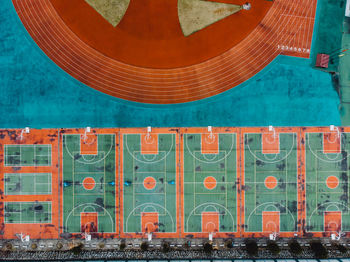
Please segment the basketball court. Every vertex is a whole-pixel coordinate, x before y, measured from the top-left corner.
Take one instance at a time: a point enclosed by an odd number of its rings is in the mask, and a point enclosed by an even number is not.
[[[178,151],[179,143],[178,132],[167,129],[120,129],[120,152],[122,152],[120,163],[121,176],[120,181],[121,213],[121,237],[148,237],[151,233],[153,237],[177,237],[179,230],[179,216],[178,212],[180,192],[179,187]]]
[[[116,208],[117,206],[116,182],[116,165],[117,161],[116,150],[116,141],[117,135],[115,131],[111,130],[98,130],[94,132],[87,132],[83,129],[78,130],[67,130],[61,131],[61,175],[62,186],[61,191],[62,203],[61,207],[62,221],[62,233],[80,234],[85,231],[93,236],[100,234],[105,234],[105,235],[118,233],[117,216]]]
[[[328,128],[313,128],[304,133],[305,145],[305,166],[303,171],[306,183],[306,227],[307,231],[315,235],[320,236],[335,234],[339,234],[350,230],[350,226],[348,222],[350,217],[349,208],[349,163],[348,156],[350,147],[349,142],[349,130],[335,127],[333,131]]]
[[[200,117],[194,110],[190,125],[198,127],[82,128],[42,129],[0,129],[0,239],[10,239],[27,236],[33,239],[88,238],[139,238],[151,240],[157,238],[190,239],[194,238],[293,237],[329,237],[350,236],[349,170],[350,128],[326,127],[199,127]],[[35,43],[57,68],[87,86],[112,97],[112,103],[134,107],[129,102],[151,104],[176,104],[191,102],[215,96],[241,85],[261,72],[280,55],[309,59],[312,53],[317,0],[85,0],[11,0],[16,14]],[[127,115],[138,121],[143,117],[134,117],[135,108],[119,118],[121,124]],[[184,115],[174,105],[173,110],[179,119]],[[101,123],[106,123],[103,117],[111,116],[106,109],[101,115]],[[76,92],[83,96],[91,90],[87,88]],[[93,94],[85,102],[94,101]],[[213,113],[221,111],[213,106]]]
[[[348,154],[350,146],[349,137],[349,128],[328,127],[312,128],[270,128],[159,128],[87,129],[0,130],[1,154],[1,238],[8,239],[29,235],[33,239],[84,237],[121,238],[182,238],[275,237],[337,237],[347,235],[349,231],[349,169]]]
[[[238,179],[238,166],[237,157],[238,139],[237,130],[233,128],[231,129],[217,128],[210,130],[203,128],[189,128],[187,129],[182,129],[182,146],[181,151],[182,161],[182,190],[183,194],[182,201],[182,213],[183,237],[189,236],[206,238],[210,234],[214,237],[224,237],[237,235],[238,229],[239,200],[237,183]]]
[[[244,130],[242,136],[242,167],[244,168],[242,180],[244,180],[243,197],[245,233],[244,235],[249,236],[249,232],[260,232],[256,235],[265,235],[277,233],[281,236],[294,236],[298,231],[298,210],[300,210],[298,203],[299,198],[298,189],[299,128],[286,128],[256,129]]]

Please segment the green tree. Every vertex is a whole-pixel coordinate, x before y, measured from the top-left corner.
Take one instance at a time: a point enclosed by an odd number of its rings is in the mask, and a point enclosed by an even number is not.
[[[258,249],[257,242],[253,239],[249,239],[251,240],[247,240],[245,244],[246,244],[246,249],[247,253],[251,256],[257,256],[258,254]]]

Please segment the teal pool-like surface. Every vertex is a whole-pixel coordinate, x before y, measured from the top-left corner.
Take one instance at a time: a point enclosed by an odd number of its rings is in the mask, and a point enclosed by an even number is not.
[[[336,92],[332,86],[330,74],[312,69],[310,59],[279,56],[261,72],[251,79],[239,86],[217,96],[191,103],[172,105],[154,105],[137,103],[126,101],[105,95],[82,84],[70,76],[58,67],[44,54],[30,37],[18,18],[13,6],[11,0],[2,0],[0,7],[0,111],[0,128],[17,128],[28,126],[35,128],[80,127],[90,126],[95,127],[190,126],[264,126],[268,125],[283,126],[311,126],[340,125],[340,118],[338,110],[339,99]]]

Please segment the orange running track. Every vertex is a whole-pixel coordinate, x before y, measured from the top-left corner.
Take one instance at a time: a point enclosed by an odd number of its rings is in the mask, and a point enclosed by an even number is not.
[[[39,47],[60,67],[69,74],[83,83],[95,89],[115,97],[138,102],[160,104],[182,103],[206,98],[226,91],[246,81],[264,68],[279,54],[293,55],[303,57],[309,56],[317,0],[276,0],[272,2],[262,0],[252,2],[252,10],[241,12],[216,23],[186,39],[181,38],[178,29],[172,24],[168,25],[173,29],[160,28],[160,35],[149,35],[142,41],[144,31],[137,31],[137,24],[130,22],[134,18],[141,19],[136,12],[142,5],[140,0],[133,0],[124,18],[115,30],[115,36],[120,36],[122,28],[135,34],[136,40],[126,36],[122,38],[125,44],[118,54],[109,41],[115,45],[119,41],[106,32],[115,28],[103,24],[100,17],[87,9],[88,5],[82,0],[71,1],[29,0],[12,0],[22,22]],[[167,16],[173,21],[176,9],[171,1],[170,5],[157,6],[160,17],[147,22],[156,26],[160,18]],[[236,32],[223,37],[223,31],[227,25],[234,26]],[[147,10],[147,14],[154,14],[155,0],[149,0],[151,8]],[[168,37],[163,41],[154,41],[151,45],[149,39],[153,37]],[[201,49],[199,43],[204,39],[209,43],[206,50]],[[243,4],[246,0],[224,1],[219,2]],[[80,20],[94,26],[87,29]],[[144,44],[144,51],[137,49],[137,44]],[[168,38],[176,38],[172,42]],[[164,49],[168,45],[169,50]],[[166,55],[164,60],[164,50]]]

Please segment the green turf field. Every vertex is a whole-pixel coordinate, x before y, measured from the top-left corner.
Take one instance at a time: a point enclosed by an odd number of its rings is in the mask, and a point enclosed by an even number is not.
[[[115,135],[109,134],[97,135],[98,149],[97,154],[84,155],[80,154],[80,135],[71,135],[67,134],[62,136],[63,152],[62,162],[63,174],[63,226],[64,232],[75,233],[81,232],[81,213],[98,213],[97,232],[111,233],[116,232],[116,219],[115,210],[116,206],[115,177],[116,167],[115,144]],[[83,184],[84,178],[92,178],[95,182],[95,186],[89,190],[84,188]]]
[[[5,211],[4,213],[5,223],[26,224],[47,223],[51,223],[51,202],[5,202],[4,207]]]
[[[52,193],[51,173],[4,173],[4,183],[5,195],[48,195]]]
[[[5,166],[51,166],[51,145],[5,145],[4,148],[5,162]]]
[[[213,212],[219,215],[219,227],[218,232],[235,232],[237,229],[237,193],[236,180],[237,176],[236,163],[236,134],[219,134],[219,150],[218,154],[202,154],[201,149],[201,134],[184,134],[184,151],[183,168],[184,172],[183,176],[184,190],[183,194],[184,224],[184,232],[188,233],[205,232],[205,222],[202,223],[202,216],[203,212]],[[204,182],[209,176],[213,182],[212,187],[205,187]]]
[[[177,231],[177,199],[176,150],[176,145],[175,134],[158,134],[158,154],[151,153],[149,154],[141,154],[141,135],[137,134],[123,134],[123,181],[123,232],[128,233],[135,233],[145,231],[141,227],[141,217],[142,213],[158,213],[159,217],[158,232],[170,233]],[[150,177],[156,181],[154,188],[150,189],[146,189],[144,185],[144,180]]]
[[[246,232],[263,232],[263,212],[280,212],[280,232],[292,232],[297,231],[298,212],[297,173],[298,169],[297,148],[297,134],[293,133],[284,134],[280,132],[279,136],[280,150],[279,154],[262,154],[262,134],[245,134],[244,141],[244,196],[245,220]],[[265,179],[269,177],[274,177],[277,181],[277,186],[271,189],[265,186]]]
[[[323,146],[323,133],[306,133],[306,139],[305,143],[306,151],[305,161],[306,171],[306,206],[307,230],[311,232],[323,232],[325,229],[325,220],[324,216],[325,212],[341,212],[341,230],[346,231],[350,231],[349,193],[349,168],[350,168],[348,156],[350,151],[350,133],[341,133],[341,153],[324,153]],[[333,188],[328,187],[326,181],[331,176],[336,177],[339,182],[339,184]]]

